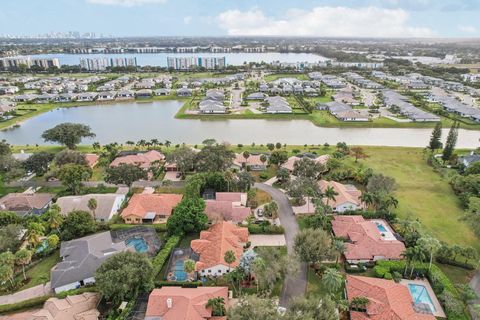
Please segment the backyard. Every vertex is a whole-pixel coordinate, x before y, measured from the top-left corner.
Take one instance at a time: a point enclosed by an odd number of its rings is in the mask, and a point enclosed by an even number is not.
[[[26,284],[18,289],[19,291],[33,287],[48,282],[50,279],[50,272],[53,267],[60,261],[59,252],[60,251],[56,251],[55,253],[43,259],[43,260],[26,271],[26,275],[29,280]],[[21,272],[17,277],[17,279],[24,279]]]

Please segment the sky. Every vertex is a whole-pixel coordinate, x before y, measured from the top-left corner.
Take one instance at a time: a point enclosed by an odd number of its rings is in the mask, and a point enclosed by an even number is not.
[[[0,34],[25,35],[35,35],[40,33],[73,31],[102,33],[117,36],[228,36],[248,35],[261,36],[371,37],[480,37],[480,0],[302,0],[289,1],[277,0],[25,0],[0,0]]]

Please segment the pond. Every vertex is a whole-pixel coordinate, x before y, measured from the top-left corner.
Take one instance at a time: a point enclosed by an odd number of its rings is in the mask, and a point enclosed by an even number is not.
[[[168,100],[149,102],[124,102],[67,108],[58,108],[25,121],[18,127],[0,131],[0,139],[5,139],[13,145],[46,144],[41,137],[42,132],[60,123],[67,122],[83,123],[90,126],[97,137],[83,140],[85,144],[97,141],[103,144],[113,142],[124,143],[129,140],[135,142],[141,139],[149,140],[155,138],[161,141],[167,140],[177,143],[198,144],[208,138],[215,138],[218,142],[227,141],[235,144],[239,143],[248,144],[254,142],[258,144],[277,142],[300,145],[307,144],[333,144],[343,141],[349,144],[361,145],[422,147],[427,146],[432,129],[399,128],[330,128],[318,127],[307,120],[244,120],[238,119],[224,120],[175,119],[174,115],[182,105],[183,101]],[[458,147],[469,148],[477,148],[480,136],[480,131],[459,130]],[[448,129],[444,129],[443,137],[446,137]]]

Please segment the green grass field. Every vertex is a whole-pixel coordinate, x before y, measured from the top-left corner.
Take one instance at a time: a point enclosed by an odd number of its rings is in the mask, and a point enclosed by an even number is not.
[[[57,264],[60,260],[59,253],[58,251],[53,254],[43,259],[42,261],[26,271],[26,277],[31,280],[22,287],[17,290],[19,291],[36,286],[40,284],[44,284],[50,280],[50,274],[51,268]],[[21,273],[17,278],[22,278],[23,276]]]

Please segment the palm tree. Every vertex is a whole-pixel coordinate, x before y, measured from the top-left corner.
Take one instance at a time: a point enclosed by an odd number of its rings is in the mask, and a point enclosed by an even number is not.
[[[232,250],[228,250],[227,252],[226,250],[224,257],[224,261],[228,264],[229,268],[229,273],[230,271],[230,265],[236,261],[236,257],[234,252]]]
[[[329,202],[330,200],[335,201],[335,196],[338,195],[338,194],[332,186],[328,186],[325,191],[324,193],[324,197],[327,199],[326,204],[329,205]]]
[[[374,203],[374,196],[373,194],[368,192],[363,192],[360,198],[360,200],[368,207],[366,208],[370,208]]]
[[[248,159],[250,156],[249,150],[248,152],[247,150],[243,152],[243,156],[245,159],[245,167],[246,167],[248,163]]]
[[[413,275],[413,274],[415,266],[414,262],[416,261],[421,262],[424,260],[425,260],[425,254],[423,248],[422,248],[419,246],[414,246],[416,247],[411,247],[406,250],[411,249],[411,253],[410,258],[411,262],[411,266],[410,279]]]
[[[102,147],[101,146],[99,142],[94,142],[92,145],[92,146],[94,150],[98,150]]]
[[[433,257],[436,253],[441,248],[441,244],[440,241],[435,238],[431,237],[423,237],[418,240],[418,245],[423,248],[430,253],[429,264],[429,271],[432,265]]]
[[[26,237],[27,241],[32,247],[35,247],[41,242],[39,237],[44,235],[45,229],[40,223],[32,222],[28,224]]]
[[[324,288],[330,293],[334,293],[338,292],[341,288],[344,282],[344,279],[341,273],[336,269],[332,268],[327,268],[324,273],[321,280],[323,288]]]
[[[152,138],[150,142],[151,144],[151,145],[155,147],[156,146],[159,144],[159,140],[155,138],[153,138],[153,140]]]
[[[146,142],[144,139],[142,139],[137,142],[137,146],[144,148],[143,147],[145,146]]]
[[[24,280],[26,280],[25,267],[27,265],[31,262],[32,256],[32,252],[29,250],[25,249],[21,249],[15,253],[15,264],[21,266],[22,266],[22,268]]]
[[[188,259],[184,261],[184,270],[189,274],[195,271],[195,261],[191,259]]]
[[[218,317],[222,317],[226,315],[225,303],[224,298],[220,297],[216,297],[208,300],[207,305],[206,303],[206,308],[211,308],[212,312],[211,316],[213,317],[218,316]]]
[[[91,210],[92,214],[94,220],[96,220],[96,214],[95,210],[97,209],[97,200],[94,198],[90,198],[87,205],[90,210]]]
[[[340,257],[344,254],[346,250],[346,246],[344,242],[341,240],[335,240],[332,242],[332,246],[333,248],[336,252],[337,253],[336,258],[336,264],[338,264],[339,257]]]
[[[165,146],[165,147],[169,148],[171,144],[172,143],[168,140],[166,140],[164,144]]]
[[[131,146],[135,145],[135,142],[134,142],[130,140],[128,141],[126,141],[125,144],[129,146]]]
[[[48,227],[52,230],[56,229],[58,233],[59,232],[59,228],[63,220],[63,218],[60,212],[60,210],[59,206],[55,204],[48,211],[48,221],[47,219]]]

